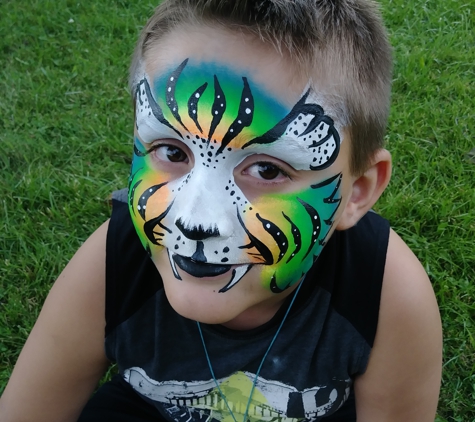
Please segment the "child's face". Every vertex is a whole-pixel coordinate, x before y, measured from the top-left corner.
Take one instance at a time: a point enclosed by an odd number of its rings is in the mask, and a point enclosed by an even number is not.
[[[348,139],[344,143],[341,127],[326,114],[325,105],[317,101],[317,96],[306,88],[307,81],[298,80],[285,65],[285,59],[255,43],[251,44],[239,36],[209,28],[175,31],[150,50],[143,75],[138,75],[134,156],[130,178],[129,197],[131,215],[140,238],[162,275],[169,300],[178,312],[188,317],[206,322],[225,322],[247,309],[261,303],[279,303],[310,268],[329,237],[344,205],[348,182]]]

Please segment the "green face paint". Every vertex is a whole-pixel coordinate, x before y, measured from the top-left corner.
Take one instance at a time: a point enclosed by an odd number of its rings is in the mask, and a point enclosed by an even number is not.
[[[234,170],[243,160],[256,154],[265,155],[283,161],[296,170],[318,170],[329,167],[339,154],[340,136],[332,120],[312,98],[310,91],[305,92],[293,108],[286,107],[246,77],[215,63],[201,63],[196,67],[186,60],[164,76],[156,75],[152,80],[146,74],[136,87],[136,136],[129,192],[129,201],[132,218],[141,240],[153,257],[166,247],[175,278],[180,279],[180,273],[185,272],[195,277],[230,276],[220,292],[230,290],[253,266],[260,265],[262,284],[277,293],[297,282],[310,267],[322,249],[340,202],[341,173],[322,182],[291,193],[280,194],[263,192],[258,198],[248,199],[234,178]]]

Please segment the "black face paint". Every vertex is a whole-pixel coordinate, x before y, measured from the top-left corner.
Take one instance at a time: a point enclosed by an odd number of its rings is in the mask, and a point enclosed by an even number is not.
[[[129,202],[133,221],[143,243],[151,252],[152,259],[165,247],[176,279],[184,272],[196,277],[222,277],[224,281],[220,292],[229,291],[254,266],[258,266],[255,272],[261,283],[274,293],[282,291],[298,281],[318,256],[328,236],[341,201],[341,174],[333,175],[322,181],[317,171],[332,165],[339,153],[341,139],[332,119],[316,101],[314,93],[309,89],[289,108],[253,81],[252,76],[239,74],[220,63],[199,62],[196,66],[186,59],[168,73],[144,77],[138,84],[135,152],[129,187]],[[234,178],[234,170],[244,159],[255,154],[263,154],[283,161],[297,171],[314,170],[316,184],[279,191],[277,184],[267,192],[265,188],[250,201]],[[182,142],[191,159],[179,167],[173,167],[175,160],[166,161],[146,153],[148,144],[162,139],[178,145]],[[266,186],[266,177],[260,174],[259,184]],[[246,174],[258,178],[257,172]],[[287,187],[295,186],[289,181]]]

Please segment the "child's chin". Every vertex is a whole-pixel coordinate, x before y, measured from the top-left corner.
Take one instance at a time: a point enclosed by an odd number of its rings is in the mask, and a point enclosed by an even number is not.
[[[193,306],[179,301],[175,301],[171,300],[170,303],[173,309],[180,315],[185,318],[207,324],[223,324],[235,318],[240,312],[231,310],[228,306],[218,306],[214,303],[208,303],[211,301],[206,301],[206,303],[200,303],[197,301]]]
[[[168,301],[173,309],[180,315],[186,318],[208,324],[221,324],[233,319],[243,311],[246,305],[238,300],[231,300],[229,293],[218,293],[219,288],[207,286],[205,282],[200,286],[196,284],[192,285],[183,283],[183,281],[173,280],[173,284],[169,285],[165,288]]]

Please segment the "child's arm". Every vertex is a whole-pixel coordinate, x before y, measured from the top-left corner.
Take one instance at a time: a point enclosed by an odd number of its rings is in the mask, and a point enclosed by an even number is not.
[[[0,421],[5,422],[60,422],[76,421],[78,416],[108,364],[104,353],[105,299],[105,248],[108,223],[105,223],[85,242],[66,267],[50,291],[39,317],[21,353],[6,389],[0,400]]]
[[[374,347],[371,353],[367,371],[355,381],[355,388],[358,422],[434,422],[440,386],[442,358],[442,331],[438,309],[434,294],[428,278],[420,263],[400,237],[391,231],[385,270],[378,327]]]

